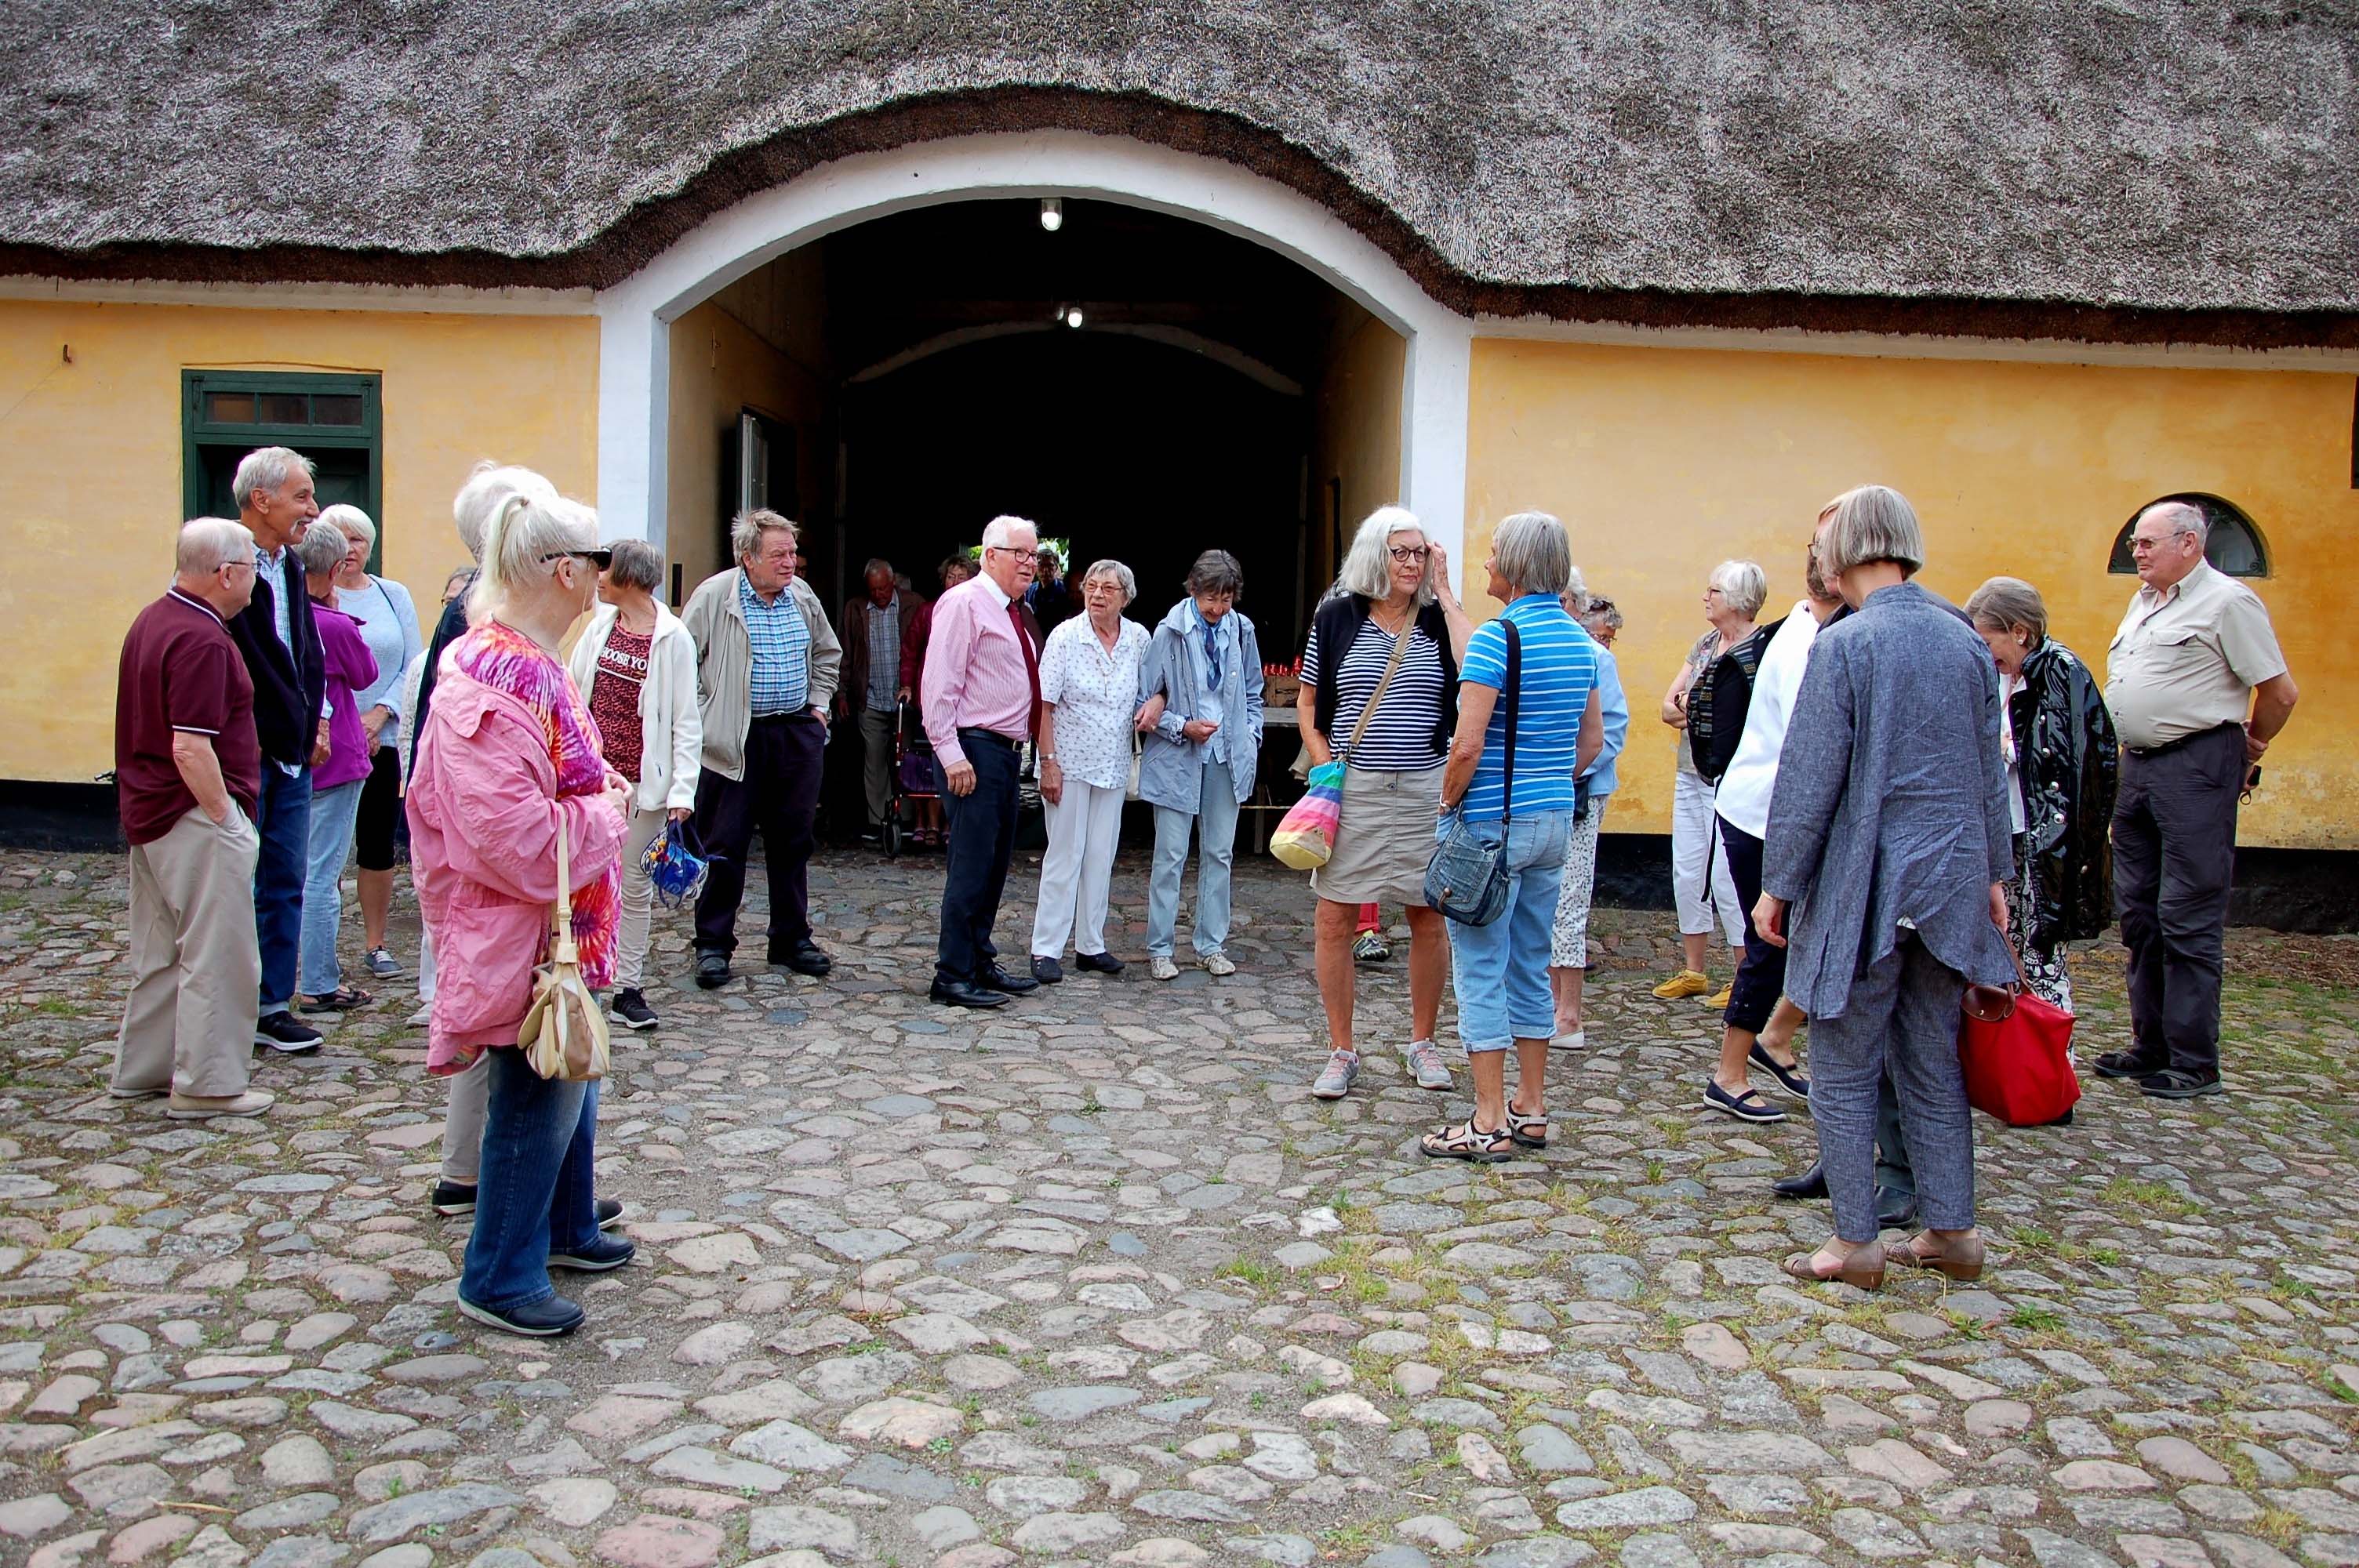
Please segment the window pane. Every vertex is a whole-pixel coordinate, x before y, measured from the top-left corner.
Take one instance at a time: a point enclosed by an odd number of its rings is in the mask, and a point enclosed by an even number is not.
[[[265,393],[259,397],[259,422],[267,425],[304,425],[310,423],[308,396],[300,394],[276,394]]]
[[[205,395],[205,420],[213,423],[247,424],[255,420],[255,398],[251,394],[213,392]]]
[[[357,395],[323,395],[313,396],[313,423],[323,426],[343,426],[357,427],[363,423],[364,398]]]

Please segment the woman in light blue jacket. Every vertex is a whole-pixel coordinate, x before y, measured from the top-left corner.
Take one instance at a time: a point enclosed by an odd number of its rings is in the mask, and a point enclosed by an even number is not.
[[[1239,808],[1255,789],[1263,724],[1263,668],[1254,626],[1234,605],[1242,589],[1242,568],[1229,552],[1214,549],[1201,555],[1188,575],[1187,594],[1160,622],[1140,666],[1141,796],[1155,807],[1156,837],[1149,892],[1148,951],[1151,975],[1159,981],[1176,979],[1175,943],[1180,889],[1192,824],[1199,841],[1199,870],[1193,948],[1212,976],[1225,977],[1236,969],[1223,950],[1230,925],[1233,849]]]
[[[1626,739],[1629,710],[1612,643],[1622,619],[1610,600],[1589,596],[1576,568],[1572,583],[1561,599],[1597,649],[1597,683],[1603,725],[1603,750],[1578,779],[1579,814],[1570,833],[1561,887],[1552,925],[1549,975],[1555,1011],[1552,1048],[1578,1051],[1586,1044],[1583,1006],[1588,933],[1603,817],[1617,784],[1616,761]]]

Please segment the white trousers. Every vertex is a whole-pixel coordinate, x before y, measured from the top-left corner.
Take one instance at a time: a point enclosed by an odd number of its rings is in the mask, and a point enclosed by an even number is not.
[[[1049,845],[1043,859],[1030,951],[1034,957],[1060,957],[1069,934],[1072,935],[1077,954],[1102,954],[1106,950],[1104,937],[1112,871],[1125,792],[1125,786],[1101,787],[1066,779],[1060,804],[1044,804]]]
[[[617,989],[640,988],[650,935],[652,907],[652,885],[644,863],[645,852],[664,829],[669,816],[667,808],[636,809],[626,828],[621,869],[620,912],[614,986]]]
[[[1714,811],[1716,787],[1692,773],[1677,772],[1672,822],[1675,896],[1681,935],[1710,933],[1716,909],[1731,948],[1742,948],[1744,935],[1743,914],[1717,830]]]

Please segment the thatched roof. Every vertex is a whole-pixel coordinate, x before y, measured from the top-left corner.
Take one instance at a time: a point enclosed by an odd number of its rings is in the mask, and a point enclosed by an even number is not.
[[[736,197],[845,152],[991,127],[1066,125],[1132,134],[1244,162],[1325,200],[1461,308],[1636,319],[1842,324],[2261,341],[2350,341],[2359,290],[2359,0],[1204,0],[1180,6],[1114,0],[12,0],[0,30],[0,271],[92,276],[606,284]]]

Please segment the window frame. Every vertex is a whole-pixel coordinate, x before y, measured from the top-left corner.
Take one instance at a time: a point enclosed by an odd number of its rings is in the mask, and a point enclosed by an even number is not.
[[[2231,572],[2211,560],[2208,536],[2205,560],[2216,569],[2240,580],[2265,580],[2274,576],[2275,559],[2265,535],[2249,513],[2233,502],[2212,492],[2185,492],[2160,495],[2139,505],[2118,530],[2108,558],[2107,575],[2136,575],[2127,544],[2139,516],[2156,505],[2175,502],[2191,505],[2204,513],[2215,535],[2223,521],[2240,526],[2248,536],[2260,563],[2257,572]]]
[[[202,515],[209,505],[210,486],[204,460],[205,450],[235,448],[250,450],[274,445],[297,449],[367,451],[366,510],[379,535],[368,560],[368,570],[380,573],[384,545],[381,377],[377,373],[184,369],[182,373],[183,518]],[[362,421],[354,426],[267,423],[231,423],[205,418],[205,399],[209,393],[249,393],[258,399],[269,395],[360,395]]]

